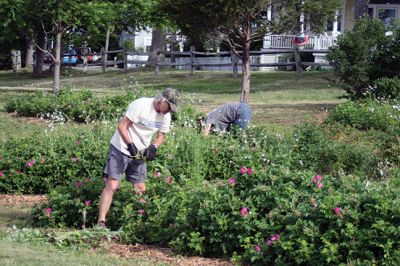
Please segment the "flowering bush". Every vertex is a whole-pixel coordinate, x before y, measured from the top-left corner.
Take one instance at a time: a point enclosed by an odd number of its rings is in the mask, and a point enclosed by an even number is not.
[[[107,225],[112,229],[121,229],[121,240],[127,243],[147,243],[171,247],[176,253],[222,257],[232,256],[236,261],[256,265],[278,264],[282,265],[301,264],[398,264],[400,230],[397,225],[400,215],[398,200],[400,170],[395,160],[386,173],[386,179],[377,182],[369,180],[367,174],[376,172],[375,154],[366,147],[335,142],[328,128],[305,125],[297,131],[294,139],[270,135],[262,127],[252,127],[245,131],[239,130],[227,134],[205,137],[197,133],[193,127],[175,127],[167,137],[165,145],[160,147],[156,160],[148,164],[148,191],[143,195],[134,195],[130,184],[124,181],[115,196],[112,207],[107,217]],[[85,228],[96,224],[100,193],[104,186],[102,170],[106,159],[109,139],[116,127],[97,123],[89,129],[49,135],[45,140],[30,139],[10,140],[2,143],[2,153],[0,157],[0,186],[2,191],[27,192],[41,192],[50,190],[48,203],[36,207],[34,211],[35,220],[39,226]],[[188,126],[183,115],[179,123]]]

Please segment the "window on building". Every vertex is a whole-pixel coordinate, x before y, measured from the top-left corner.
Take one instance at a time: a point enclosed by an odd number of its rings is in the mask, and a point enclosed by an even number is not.
[[[377,17],[384,22],[385,25],[391,25],[394,21],[397,16],[396,15],[396,11],[398,11],[394,8],[378,8],[377,11]]]

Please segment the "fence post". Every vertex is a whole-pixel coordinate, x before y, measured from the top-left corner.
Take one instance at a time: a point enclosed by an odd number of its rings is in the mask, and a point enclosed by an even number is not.
[[[114,68],[117,68],[118,66],[116,62],[117,61],[117,57],[115,55],[114,60]]]
[[[123,59],[124,69],[124,73],[127,73],[128,68],[127,57],[127,51],[125,47],[124,46],[123,53]]]
[[[195,48],[196,47],[192,46],[190,48],[190,75],[192,76],[194,75],[195,65],[194,66],[195,62],[195,56],[194,51],[195,53]]]
[[[235,52],[232,49],[231,52],[231,57],[233,70],[233,74],[234,78],[237,78],[238,76],[238,63],[239,59]]]
[[[301,60],[299,50],[299,48],[296,44],[294,47],[294,53],[296,69],[296,78],[299,79],[301,78],[303,73],[303,69],[301,65]]]
[[[14,73],[19,70],[21,69],[21,54],[20,50],[14,50],[11,52],[12,56],[12,65],[13,71]]]
[[[161,54],[159,49],[158,48],[156,54],[155,69],[155,75],[159,75],[160,69],[160,58]]]
[[[104,47],[102,47],[100,53],[101,51],[101,59],[102,73],[105,73],[106,71],[106,55],[104,51]]]

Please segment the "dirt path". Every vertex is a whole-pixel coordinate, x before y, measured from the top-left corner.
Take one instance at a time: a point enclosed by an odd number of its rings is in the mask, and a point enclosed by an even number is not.
[[[128,245],[112,242],[104,242],[103,248],[113,255],[125,258],[144,258],[161,264],[181,266],[229,266],[234,265],[229,259],[218,259],[198,257],[192,257],[174,256],[169,248],[162,248],[154,246],[142,244]],[[33,206],[37,204],[45,202],[48,198],[44,195],[8,195],[0,194],[0,207],[10,207],[14,206],[25,207]]]

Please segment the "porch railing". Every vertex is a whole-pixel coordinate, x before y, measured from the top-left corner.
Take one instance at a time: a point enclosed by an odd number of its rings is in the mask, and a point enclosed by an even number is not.
[[[263,48],[278,49],[293,48],[294,44],[292,43],[292,39],[295,35],[265,35],[263,43]],[[315,35],[313,36],[309,36],[309,40],[304,47],[305,49],[322,50],[326,50],[330,47],[335,45],[337,37],[328,35],[329,36],[319,36]]]

